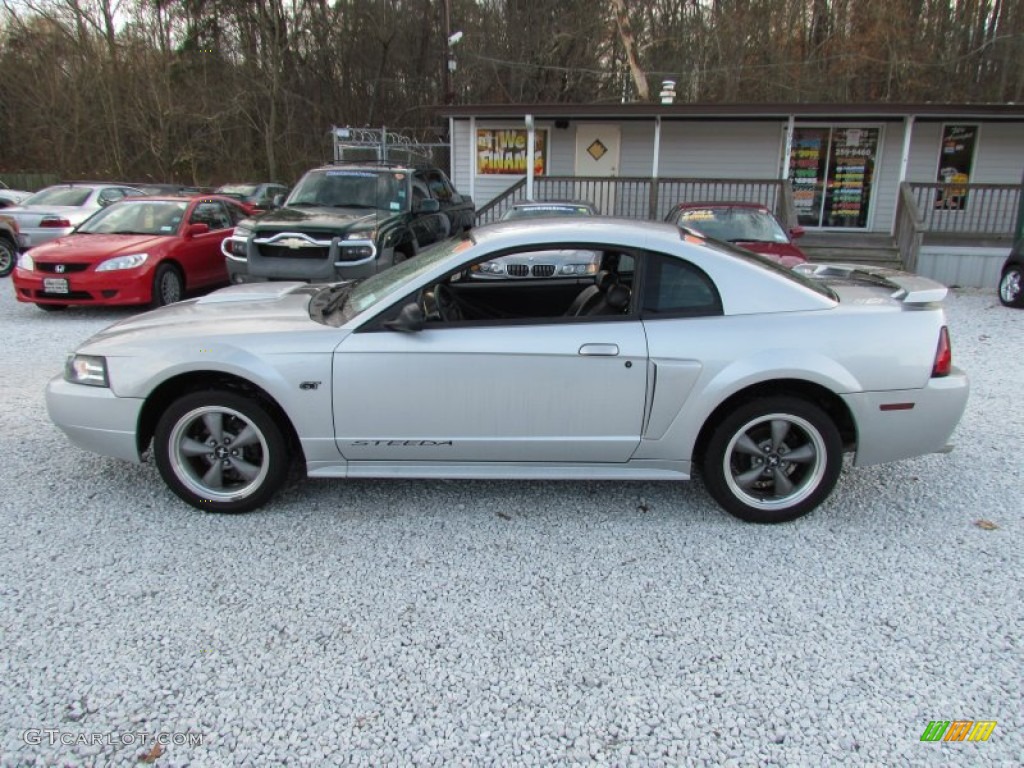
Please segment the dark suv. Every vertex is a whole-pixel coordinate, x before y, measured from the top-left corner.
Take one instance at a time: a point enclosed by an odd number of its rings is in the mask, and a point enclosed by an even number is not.
[[[444,173],[436,167],[391,164],[340,163],[317,168],[306,173],[280,208],[239,223],[232,237],[222,244],[231,281],[281,280],[330,281],[366,277],[416,254],[420,248],[471,228],[476,214],[471,198],[458,194]]]

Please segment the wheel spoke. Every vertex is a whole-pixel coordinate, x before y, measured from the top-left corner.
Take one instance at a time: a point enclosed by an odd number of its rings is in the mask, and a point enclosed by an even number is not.
[[[759,446],[752,440],[748,434],[743,434],[735,445],[735,451],[749,455],[762,456],[763,452]]]
[[[181,442],[179,446],[180,452],[185,456],[194,457],[211,453],[211,448],[205,444],[192,438],[185,437]]]
[[[206,487],[219,489],[223,487],[223,478],[222,465],[220,461],[215,461],[203,477],[203,482]]]
[[[232,456],[229,460],[232,467],[247,480],[251,481],[257,477],[260,471],[260,467]]]
[[[763,467],[758,466],[735,476],[734,479],[738,486],[745,489],[749,488],[756,481],[763,476]]]
[[[781,456],[784,460],[797,463],[809,463],[817,460],[817,454],[812,444],[808,443]]]
[[[794,485],[784,471],[777,466],[773,471],[774,484],[775,486],[775,497],[784,497],[790,495],[794,489]]]
[[[773,450],[777,450],[782,443],[789,432],[791,425],[789,421],[781,419],[776,419],[771,422],[771,438]]]
[[[254,444],[259,443],[259,434],[251,425],[247,424],[243,430],[236,436],[231,444],[235,447],[243,447]]]
[[[223,436],[223,414],[217,411],[212,411],[203,414],[202,419],[205,426],[211,438],[218,443],[221,443]]]

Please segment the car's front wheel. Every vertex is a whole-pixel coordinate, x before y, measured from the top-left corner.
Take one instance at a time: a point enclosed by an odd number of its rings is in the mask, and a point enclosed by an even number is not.
[[[1024,308],[1024,270],[1019,266],[1014,265],[1007,268],[1002,275],[999,285],[999,299],[1004,306],[1016,308]]]
[[[289,466],[287,443],[281,428],[265,406],[255,399],[229,392],[209,390],[183,396],[166,409],[157,424],[154,440],[154,454],[161,476],[175,494],[197,508],[220,512],[246,512],[262,506],[278,489],[286,478]]]
[[[813,510],[830,494],[838,478],[842,463],[842,441],[836,425],[822,409],[804,400],[790,397],[768,397],[743,404],[727,415],[716,427],[707,447],[704,464],[705,483],[714,499],[729,513],[745,521],[761,523],[778,523],[795,519]]]
[[[164,263],[158,267],[154,276],[152,289],[151,308],[157,308],[180,301],[184,294],[184,282],[180,272],[174,265]]]
[[[4,277],[10,274],[13,270],[16,264],[17,256],[17,251],[13,242],[5,236],[0,236],[0,277]]]

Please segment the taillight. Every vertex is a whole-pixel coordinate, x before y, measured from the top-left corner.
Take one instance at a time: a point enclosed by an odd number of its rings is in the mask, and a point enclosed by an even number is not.
[[[44,228],[67,228],[71,227],[70,222],[66,219],[54,216],[48,216],[41,219],[39,227]]]
[[[941,328],[933,366],[932,377],[943,377],[949,375],[952,365],[952,358],[950,341],[947,326]]]

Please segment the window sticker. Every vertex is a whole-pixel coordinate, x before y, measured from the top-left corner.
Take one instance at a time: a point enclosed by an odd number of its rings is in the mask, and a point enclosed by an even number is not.
[[[352,171],[344,170],[330,170],[325,174],[329,176],[356,177],[365,178],[375,178],[377,174],[373,172]]]
[[[393,201],[389,203],[389,209],[393,211],[397,211],[401,210],[401,206],[399,202],[395,202]]]

